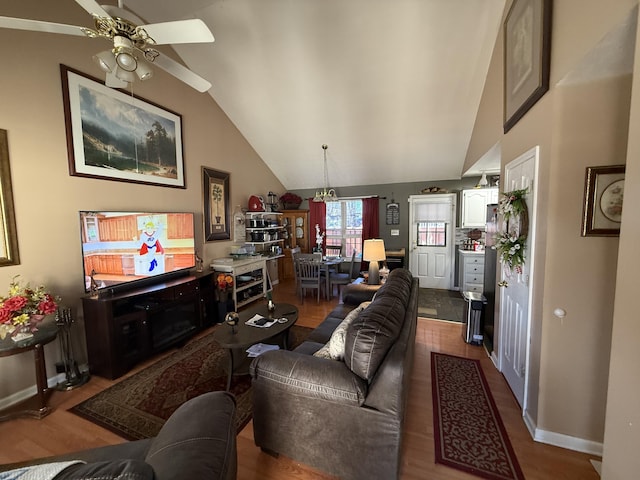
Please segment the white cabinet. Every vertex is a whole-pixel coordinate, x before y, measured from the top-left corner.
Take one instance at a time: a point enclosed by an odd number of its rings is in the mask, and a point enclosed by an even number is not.
[[[481,188],[477,189],[462,190],[461,228],[484,228],[486,223],[486,205],[494,203],[498,203],[498,199],[499,195],[498,188]]]
[[[219,272],[228,273],[234,277],[233,288],[231,292],[232,298],[235,304],[236,310],[256,300],[263,298],[270,287],[267,280],[266,265],[266,258],[259,256],[236,260],[229,258],[216,259],[212,262],[211,267],[214,271]]]
[[[484,252],[480,252],[459,250],[460,260],[460,271],[459,276],[460,290],[463,291],[483,293],[484,275]]]

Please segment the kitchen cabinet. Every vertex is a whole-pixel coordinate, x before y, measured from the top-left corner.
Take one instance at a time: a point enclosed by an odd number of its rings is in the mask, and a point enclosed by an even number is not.
[[[459,264],[460,271],[459,274],[460,291],[483,293],[484,285],[484,252],[459,250],[460,259]]]
[[[462,190],[461,224],[459,225],[463,228],[484,228],[486,224],[486,205],[494,203],[498,203],[499,197],[498,188],[480,188],[476,189]]]

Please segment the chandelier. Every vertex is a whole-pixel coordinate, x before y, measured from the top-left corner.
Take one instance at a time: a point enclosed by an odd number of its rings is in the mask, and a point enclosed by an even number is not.
[[[321,190],[317,190],[314,197],[313,202],[322,202],[337,201],[338,199],[334,188],[329,188],[328,170],[327,161],[327,156],[326,152],[328,148],[327,144],[323,144],[322,146],[324,158],[324,188]]]

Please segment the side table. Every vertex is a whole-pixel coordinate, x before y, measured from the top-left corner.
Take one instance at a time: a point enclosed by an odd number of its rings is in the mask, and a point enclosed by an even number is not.
[[[239,322],[236,328],[236,333],[232,333],[231,327],[224,324],[217,326],[212,335],[214,339],[220,346],[228,351],[228,371],[227,390],[230,390],[233,375],[249,375],[249,365],[252,359],[247,356],[246,349],[252,345],[261,342],[274,343],[281,343],[283,348],[288,349],[288,334],[291,327],[296,323],[298,316],[298,310],[296,306],[284,303],[276,304],[276,310],[272,315],[268,312],[266,304],[255,305],[239,313]],[[247,325],[246,322],[256,314],[268,318],[288,318],[286,323],[276,323],[272,326],[263,328]]]
[[[58,326],[54,323],[49,324],[39,325],[38,329],[31,338],[15,342],[8,336],[4,339],[0,341],[0,357],[5,357],[23,353],[33,349],[36,375],[36,383],[37,391],[34,396],[0,411],[0,422],[18,417],[25,416],[40,419],[49,414],[51,410],[47,403],[52,390],[48,388],[44,350],[43,347],[55,339],[58,332]]]

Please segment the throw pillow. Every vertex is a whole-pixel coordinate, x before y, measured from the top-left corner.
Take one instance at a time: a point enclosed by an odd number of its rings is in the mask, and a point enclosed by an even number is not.
[[[329,340],[323,347],[314,354],[315,357],[326,358],[334,360],[344,360],[345,346],[345,339],[347,328],[371,302],[367,301],[368,302],[363,302],[357,307],[347,314],[343,321],[336,327]]]

